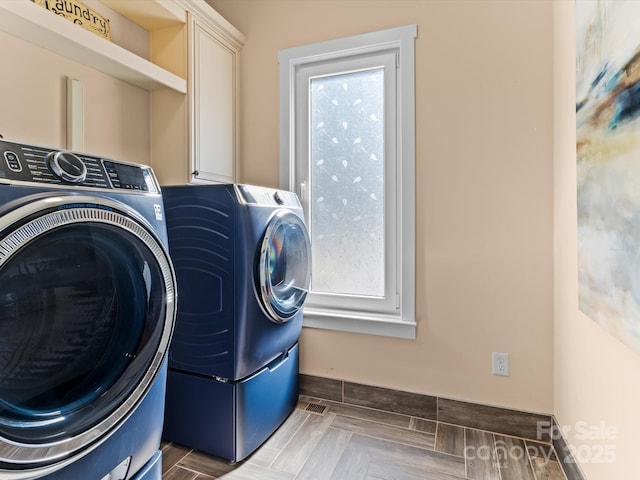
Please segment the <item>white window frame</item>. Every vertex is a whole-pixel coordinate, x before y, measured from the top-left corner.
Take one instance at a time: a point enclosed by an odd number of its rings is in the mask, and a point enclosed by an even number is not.
[[[304,207],[308,222],[308,166],[308,88],[296,88],[308,79],[325,71],[326,65],[340,65],[340,71],[361,70],[368,59],[383,57],[393,54],[396,60],[395,77],[387,84],[395,89],[395,97],[384,104],[395,108],[395,123],[385,126],[385,179],[393,182],[385,188],[385,250],[392,251],[392,255],[385,254],[385,298],[378,301],[345,295],[326,295],[310,293],[304,308],[304,326],[412,339],[416,339],[415,300],[415,131],[414,40],[417,35],[417,26],[413,24],[380,31],[281,50],[278,57],[280,68],[280,187],[297,193]]]

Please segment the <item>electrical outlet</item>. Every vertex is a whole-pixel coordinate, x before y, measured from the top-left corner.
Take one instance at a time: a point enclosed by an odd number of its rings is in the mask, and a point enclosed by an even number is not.
[[[509,354],[500,352],[492,352],[492,372],[494,375],[509,376]]]

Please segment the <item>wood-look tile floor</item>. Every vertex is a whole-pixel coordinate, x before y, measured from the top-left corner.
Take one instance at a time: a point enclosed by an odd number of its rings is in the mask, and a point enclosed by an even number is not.
[[[172,443],[163,443],[163,480],[380,480],[567,480],[550,445],[463,427],[398,414],[302,396],[297,408],[278,430],[251,456],[244,461],[231,466],[227,461]],[[318,404],[326,407],[321,414],[310,411]]]

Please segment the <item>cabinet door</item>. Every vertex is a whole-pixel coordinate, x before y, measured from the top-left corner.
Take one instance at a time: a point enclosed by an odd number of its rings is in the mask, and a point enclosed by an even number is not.
[[[191,114],[192,124],[191,133],[192,181],[209,181],[233,183],[235,179],[235,158],[236,154],[235,123],[235,87],[236,53],[227,47],[210,31],[194,19],[192,23],[193,33],[192,37],[193,45],[192,67]]]

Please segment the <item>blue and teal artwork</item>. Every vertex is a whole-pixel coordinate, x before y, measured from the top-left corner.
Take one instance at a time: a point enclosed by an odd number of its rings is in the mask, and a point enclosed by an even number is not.
[[[577,193],[579,309],[634,349],[640,351],[640,1],[598,0],[575,0],[576,61],[577,169]]]

